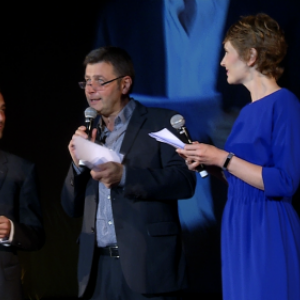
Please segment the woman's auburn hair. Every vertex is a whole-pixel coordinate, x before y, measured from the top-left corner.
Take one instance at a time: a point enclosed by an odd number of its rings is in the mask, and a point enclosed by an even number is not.
[[[250,59],[251,48],[254,48],[257,52],[257,58],[255,64],[257,70],[268,77],[273,77],[277,80],[283,72],[283,68],[279,66],[286,54],[287,46],[283,32],[276,21],[266,14],[261,13],[256,15],[243,17],[229,28],[224,39],[223,44],[229,41],[237,51],[242,60],[247,61]]]

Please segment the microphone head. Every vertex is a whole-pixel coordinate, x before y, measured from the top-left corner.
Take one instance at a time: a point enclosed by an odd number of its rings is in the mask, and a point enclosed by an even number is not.
[[[185,125],[185,120],[183,116],[179,114],[177,114],[173,116],[170,120],[171,126],[176,129],[179,129]]]
[[[85,118],[88,119],[95,119],[97,115],[97,111],[93,108],[92,107],[88,107],[84,112]]]

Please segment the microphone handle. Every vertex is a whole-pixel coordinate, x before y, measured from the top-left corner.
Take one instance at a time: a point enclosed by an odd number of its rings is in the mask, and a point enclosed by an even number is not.
[[[192,140],[191,139],[188,131],[186,127],[184,126],[183,125],[180,129],[180,131],[181,129],[180,134],[184,134],[186,137],[189,144],[192,144]]]
[[[92,138],[91,137],[92,131],[93,119],[89,118],[85,120],[86,132],[88,136],[88,139]]]
[[[88,135],[88,140],[90,140],[92,131],[93,119],[91,118],[86,118],[85,120],[86,132]],[[84,160],[79,160],[78,164],[79,164],[80,167],[86,167]]]
[[[204,178],[208,176],[208,172],[207,172],[202,164],[200,165],[196,168],[197,173],[198,172],[202,178]]]
[[[202,164],[200,164],[196,169],[196,170],[200,175],[203,179],[204,178],[208,176],[208,172],[205,169],[204,165]],[[191,139],[188,131],[186,127],[184,126],[183,125],[180,129],[180,134],[184,134],[186,137],[189,144],[192,144],[192,140]]]

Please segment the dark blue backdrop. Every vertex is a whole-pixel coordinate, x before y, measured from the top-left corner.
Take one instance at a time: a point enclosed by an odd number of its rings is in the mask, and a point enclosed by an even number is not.
[[[299,95],[299,87],[293,74],[295,59],[292,55],[299,49],[299,42],[295,34],[299,28],[299,22],[297,18],[297,1],[272,1],[186,0],[160,1],[117,0],[108,2],[99,15],[98,31],[94,46],[111,45],[124,47],[133,57],[136,70],[136,79],[133,97],[147,105],[175,109],[185,117],[187,126],[194,140],[212,143],[222,148],[239,109],[249,101],[249,94],[244,87],[233,88],[228,86],[225,75],[225,71],[220,68],[219,63],[223,54],[222,40],[228,26],[242,15],[264,12],[274,17],[287,32],[287,37],[290,45],[289,55],[285,63],[287,70],[283,83]],[[191,200],[179,202],[179,210],[182,224],[190,278],[190,291],[205,292],[220,292],[220,254],[219,250],[220,226],[222,210],[226,200],[226,187],[212,178],[201,179],[198,175],[196,194]]]
[[[83,121],[83,112],[87,105],[83,92],[78,87],[77,82],[83,79],[84,68],[82,64],[85,55],[92,49],[101,45],[115,45],[125,48],[132,56],[136,71],[136,79],[133,96],[147,105],[172,108],[184,115],[193,139],[214,144],[222,148],[239,109],[250,100],[247,90],[243,87],[227,85],[225,71],[218,65],[223,54],[222,40],[227,28],[241,16],[261,12],[267,13],[276,19],[285,31],[289,46],[284,65],[286,70],[279,84],[290,89],[300,98],[299,71],[300,35],[299,0],[101,0],[69,4],[63,3],[44,2],[32,4],[28,2],[12,3],[1,3],[0,34],[1,39],[0,54],[0,85],[7,103],[7,122],[1,147],[36,163],[40,180],[45,229],[47,237],[45,245],[39,252],[22,254],[23,280],[26,294],[32,298],[43,297],[68,297],[76,295],[76,271],[78,246],[76,242],[82,220],[69,219],[62,210],[60,204],[60,190],[70,162],[67,146],[74,131]],[[191,200],[180,200],[179,207],[190,280],[189,292],[214,294],[220,292],[220,225],[222,210],[226,200],[226,187],[213,178],[198,178],[196,194]]]

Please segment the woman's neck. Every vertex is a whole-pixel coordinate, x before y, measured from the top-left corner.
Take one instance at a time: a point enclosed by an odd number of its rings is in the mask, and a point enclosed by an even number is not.
[[[249,90],[251,97],[251,101],[254,102],[263,98],[266,96],[271,94],[275,92],[280,89],[274,77],[268,77],[262,74],[257,72],[256,76],[253,76],[252,80],[248,81],[245,85],[248,90]]]

